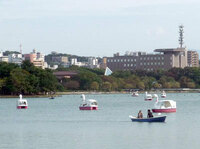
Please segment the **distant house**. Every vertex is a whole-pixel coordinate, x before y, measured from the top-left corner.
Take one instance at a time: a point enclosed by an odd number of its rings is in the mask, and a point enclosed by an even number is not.
[[[77,72],[67,71],[58,71],[53,73],[56,77],[57,79],[61,80],[65,78],[70,78],[75,76],[79,74]]]

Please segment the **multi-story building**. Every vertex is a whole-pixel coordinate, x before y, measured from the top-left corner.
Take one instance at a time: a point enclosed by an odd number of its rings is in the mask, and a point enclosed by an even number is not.
[[[71,66],[74,65],[81,67],[85,67],[86,65],[87,64],[83,62],[79,62],[78,63],[77,58],[71,58],[70,66],[71,64]]]
[[[188,62],[188,66],[191,67],[199,67],[199,55],[197,51],[188,51],[188,59],[187,57]]]
[[[61,64],[64,63],[64,64],[68,63],[68,57],[66,56],[52,56],[52,61],[53,63],[57,63]]]
[[[34,66],[39,67],[41,67],[43,69],[47,67],[47,65],[44,59],[44,55],[39,52],[36,53],[36,51],[34,48],[33,52],[32,52],[29,54],[24,54],[24,58],[25,60],[29,60],[30,62],[34,64]]]
[[[105,56],[100,64],[100,68],[105,69],[106,69],[107,65],[107,58]]]
[[[9,61],[8,56],[4,56],[2,51],[1,53],[0,51],[0,62],[7,62],[8,64]]]
[[[22,61],[23,61],[22,54],[18,54],[14,53],[13,54],[9,54],[8,57],[8,62],[10,63],[14,63],[20,65],[21,65]]]
[[[94,57],[89,57],[88,60],[88,67],[91,68],[99,68],[98,59]]]
[[[148,54],[145,52],[136,52],[126,53],[125,55],[121,56],[118,54],[120,53],[114,54],[114,57],[106,57],[106,64],[112,71],[123,70],[144,70],[151,71],[159,69],[167,70],[174,67],[183,68],[187,66],[187,50],[184,48],[178,48],[176,49],[157,49],[153,51],[156,52],[160,52],[158,53],[152,54]]]
[[[1,56],[0,58],[0,62],[7,62],[8,64],[9,61],[8,56]]]

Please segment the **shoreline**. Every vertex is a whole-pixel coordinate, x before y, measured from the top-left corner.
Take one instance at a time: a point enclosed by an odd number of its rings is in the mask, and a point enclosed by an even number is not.
[[[68,92],[55,92],[57,93],[52,96],[57,97],[64,95],[73,95],[90,94],[131,94],[131,92],[127,91],[116,91],[106,92],[90,91],[72,91]],[[158,90],[150,90],[146,92],[148,92],[152,94],[154,93],[156,94],[160,94],[163,90],[167,93],[200,93],[200,89],[178,89],[180,90],[174,89],[176,90],[168,89],[160,89]],[[47,95],[23,95],[24,98],[48,98],[51,96]],[[0,95],[0,98],[19,98],[19,95]],[[139,91],[139,93],[145,94],[144,93],[147,91]]]

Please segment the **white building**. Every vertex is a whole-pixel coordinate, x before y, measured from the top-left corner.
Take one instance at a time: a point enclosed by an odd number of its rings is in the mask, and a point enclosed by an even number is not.
[[[91,68],[99,68],[98,59],[94,57],[90,57],[89,59],[88,57],[88,67]]]
[[[18,54],[12,53],[14,54],[9,54],[8,57],[8,62],[10,63],[14,63],[20,65],[22,62],[23,61],[22,54]]]
[[[86,65],[86,63],[82,62],[77,62],[77,58],[72,58],[70,62],[72,64],[70,65],[75,65],[81,67],[87,66]]]
[[[3,52],[1,50],[0,52],[0,62],[7,62],[8,63],[9,62],[8,57],[9,56],[3,56]]]

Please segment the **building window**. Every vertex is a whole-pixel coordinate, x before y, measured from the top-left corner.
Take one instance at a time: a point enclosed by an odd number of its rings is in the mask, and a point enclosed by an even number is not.
[[[131,68],[133,65],[134,64],[131,64]]]
[[[140,65],[143,65],[143,63],[140,63]]]
[[[126,67],[126,64],[124,64],[124,67]]]
[[[136,62],[136,59],[133,60]]]
[[[151,60],[153,60],[153,57],[151,57]]]
[[[144,60],[146,60],[146,57],[144,57]]]
[[[149,62],[146,64],[149,65]]]
[[[164,60],[164,57],[162,57],[162,60]]]
[[[140,57],[140,60],[142,60],[142,57]]]
[[[119,62],[120,62],[120,59],[116,60]]]
[[[143,64],[146,65],[146,63]]]
[[[128,63],[130,60],[131,59],[127,59]]]
[[[126,59],[124,59],[124,62],[126,62]]]
[[[158,62],[158,65],[160,65],[160,62]]]
[[[111,59],[111,62],[113,62],[113,59]]]
[[[160,60],[160,57],[158,57],[158,60]]]
[[[154,60],[157,60],[157,57],[154,57]]]
[[[114,62],[116,62],[116,59],[114,59]]]
[[[107,62],[111,61],[109,60],[108,58]]]
[[[127,67],[129,67],[129,64],[127,64]]]
[[[162,62],[162,65],[164,65],[164,62]]]
[[[153,62],[151,62],[151,65],[153,65]]]
[[[123,59],[121,59],[121,62],[123,62]]]
[[[131,59],[131,62],[133,62],[133,59]]]
[[[155,64],[156,65],[157,65],[156,61]]]
[[[147,57],[147,60],[149,60],[149,57]]]

